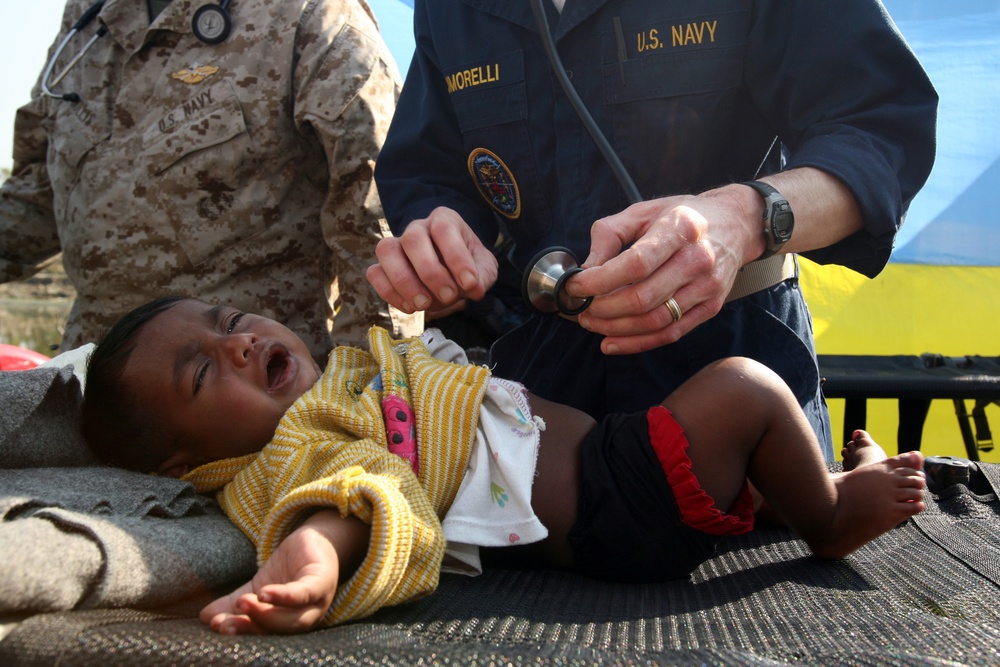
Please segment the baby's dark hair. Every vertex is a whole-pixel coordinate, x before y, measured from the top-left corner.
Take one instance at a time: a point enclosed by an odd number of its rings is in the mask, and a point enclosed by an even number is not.
[[[159,298],[134,309],[117,321],[102,337],[88,359],[84,396],[81,412],[81,431],[98,462],[139,472],[155,472],[176,448],[163,424],[146,405],[142,405],[123,380],[123,374],[135,348],[137,336],[152,318],[168,310],[187,296],[169,296]]]

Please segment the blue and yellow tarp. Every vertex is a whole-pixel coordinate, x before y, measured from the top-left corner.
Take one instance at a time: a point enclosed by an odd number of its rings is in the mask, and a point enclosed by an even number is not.
[[[928,72],[940,95],[937,159],[927,184],[912,202],[888,267],[873,281],[838,266],[820,266],[802,259],[802,283],[814,320],[818,351],[822,354],[870,354],[887,355],[935,353],[950,356],[1000,356],[1000,128],[1000,3],[995,0],[883,0],[886,9]],[[392,52],[404,75],[413,53],[412,0],[369,0]],[[922,449],[927,455],[966,455],[951,401],[933,401],[925,426]],[[897,414],[894,400],[869,401],[867,429],[893,453],[896,446]],[[830,401],[835,434],[842,432],[843,400]],[[1000,440],[1000,406],[987,407],[988,420]],[[983,460],[1000,462],[1000,448],[981,453]]]
[[[814,321],[818,352],[832,354],[874,354],[885,355],[935,353],[950,356],[1000,356],[1000,155],[1000,4],[993,0],[958,0],[946,3],[914,0],[884,0],[885,6],[929,74],[940,95],[936,162],[927,183],[911,204],[888,266],[874,281],[842,268],[802,262],[802,282]],[[922,451],[934,455],[966,456],[952,401],[934,400],[924,428]],[[898,422],[895,401],[869,401],[868,429],[893,452]],[[992,430],[1000,438],[1000,407],[992,405],[985,410]],[[843,417],[843,401],[830,401],[835,434]],[[984,461],[1000,461],[1000,441],[997,449],[979,454]]]

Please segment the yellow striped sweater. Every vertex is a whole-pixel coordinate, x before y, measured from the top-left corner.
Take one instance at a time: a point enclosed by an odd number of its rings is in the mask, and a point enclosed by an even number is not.
[[[218,461],[197,468],[184,477],[201,493],[222,489],[217,498],[227,514],[256,544],[259,564],[265,563],[278,544],[318,507],[337,508],[342,515],[355,515],[373,527],[366,557],[356,573],[340,586],[322,625],[327,626],[366,616],[380,608],[424,596],[436,588],[446,543],[439,522],[453,502],[467,466],[474,441],[480,407],[489,376],[488,368],[454,364],[434,359],[418,337],[395,342],[384,329],[373,327],[369,332],[370,352],[345,346],[333,350],[322,378],[286,412],[271,442],[258,454]],[[381,400],[390,395],[397,395],[413,407],[417,432],[419,479],[405,459],[388,452]]]

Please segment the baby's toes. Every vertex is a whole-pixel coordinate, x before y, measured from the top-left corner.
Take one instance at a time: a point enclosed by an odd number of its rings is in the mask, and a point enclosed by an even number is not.
[[[908,451],[886,459],[889,468],[909,468],[918,471],[922,470],[924,459],[923,455],[918,451]]]

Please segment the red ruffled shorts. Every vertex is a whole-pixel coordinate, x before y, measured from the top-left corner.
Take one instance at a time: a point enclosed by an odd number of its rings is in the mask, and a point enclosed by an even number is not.
[[[581,446],[581,480],[577,519],[569,535],[574,557],[573,569],[588,576],[617,581],[661,581],[687,577],[698,565],[712,556],[721,537],[748,532],[753,528],[753,504],[747,484],[728,512],[720,511],[692,473],[687,440],[681,427],[666,408],[657,406],[646,412],[627,415],[610,415],[596,426]]]

